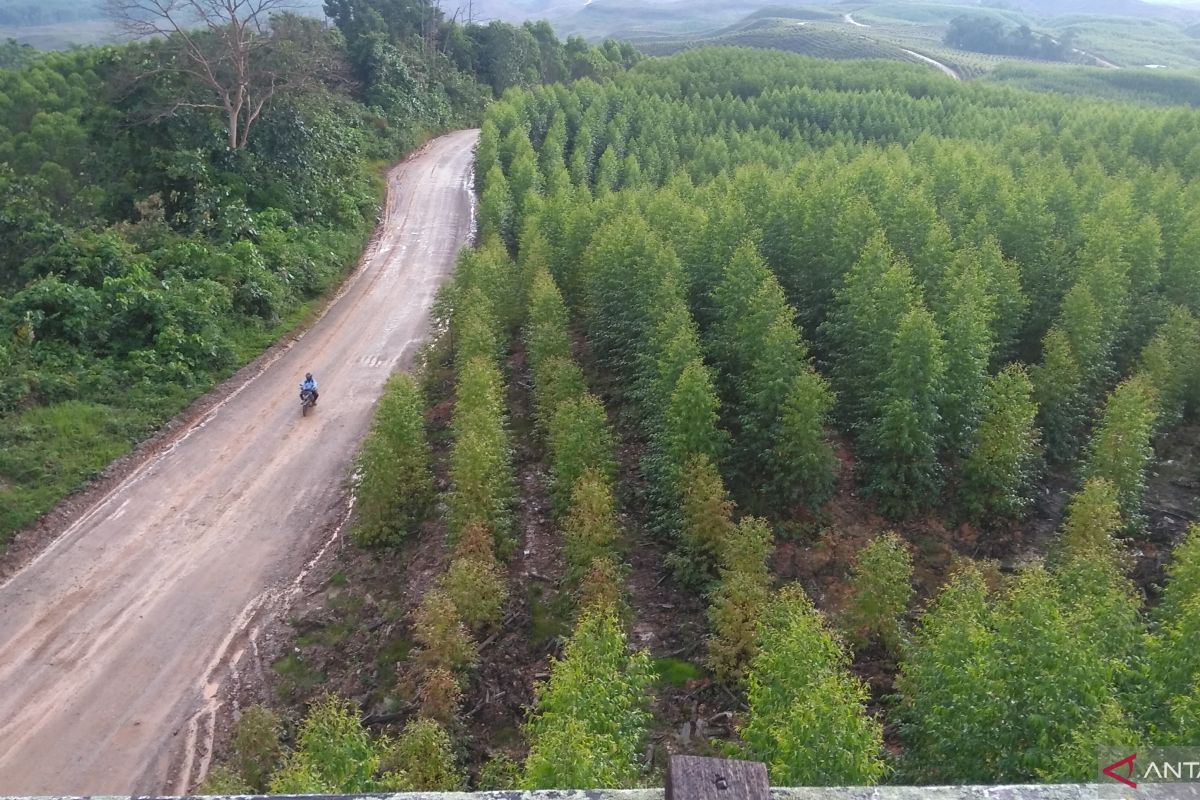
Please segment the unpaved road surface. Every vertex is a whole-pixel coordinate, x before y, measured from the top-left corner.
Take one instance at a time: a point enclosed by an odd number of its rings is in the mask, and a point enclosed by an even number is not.
[[[345,518],[345,487],[353,455],[369,424],[372,408],[389,373],[410,361],[426,332],[432,301],[473,225],[469,180],[475,131],[463,131],[443,137],[391,173],[385,223],[370,252],[323,318],[216,406],[74,522],[50,547],[0,587],[0,795],[181,793],[204,764],[213,715],[234,661],[253,644],[249,633],[282,602],[307,563]],[[319,404],[306,418],[300,415],[296,386],[310,369],[322,388]]]
[[[930,57],[911,50],[902,48],[902,51],[936,68],[956,81],[962,80],[957,72],[947,65]]]

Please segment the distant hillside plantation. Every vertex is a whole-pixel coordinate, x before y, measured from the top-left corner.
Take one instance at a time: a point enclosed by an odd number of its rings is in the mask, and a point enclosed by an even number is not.
[[[1021,0],[1018,4],[1021,9],[1036,15],[1049,16],[1059,14],[1080,13],[1094,15],[1108,15],[1142,17],[1163,17],[1179,19],[1194,18],[1196,12],[1171,4],[1149,3],[1142,0]]]

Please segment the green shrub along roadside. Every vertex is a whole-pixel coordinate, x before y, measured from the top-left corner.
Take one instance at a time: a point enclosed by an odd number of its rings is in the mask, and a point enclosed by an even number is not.
[[[377,406],[373,425],[359,455],[360,479],[356,490],[357,518],[351,535],[362,545],[394,545],[414,534],[418,525],[422,522],[433,498],[433,487],[430,469],[430,453],[425,431],[424,398],[418,384],[410,375],[400,373],[389,381]]]

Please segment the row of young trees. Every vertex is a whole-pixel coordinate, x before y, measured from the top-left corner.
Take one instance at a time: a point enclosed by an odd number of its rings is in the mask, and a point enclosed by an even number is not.
[[[439,299],[439,314],[449,323],[443,346],[452,350],[455,396],[448,467],[449,491],[444,495],[446,538],[451,551],[447,567],[411,614],[411,636],[416,646],[408,658],[417,710],[398,738],[372,737],[360,723],[353,707],[344,700],[326,696],[312,706],[296,737],[296,747],[271,776],[252,781],[244,763],[217,774],[208,788],[225,790],[227,781],[274,793],[324,793],[411,790],[453,790],[465,787],[454,739],[461,729],[461,703],[472,671],[478,664],[478,634],[499,623],[508,597],[507,576],[500,559],[512,546],[513,475],[505,409],[505,381],[500,368],[514,320],[516,284],[504,250],[487,247],[461,254],[456,277]],[[401,373],[389,382],[359,456],[353,539],[362,546],[395,548],[422,532],[434,499],[424,393],[416,379]]]
[[[448,566],[412,613],[411,626],[415,648],[409,659],[416,692],[416,713],[397,740],[370,737],[346,702],[328,697],[312,707],[298,736],[296,750],[270,783],[272,793],[406,790],[453,790],[465,787],[465,777],[457,765],[454,738],[461,728],[461,704],[472,670],[478,663],[478,634],[500,621],[508,596],[507,577],[499,556],[511,550],[513,481],[501,366],[512,322],[512,275],[504,252],[486,248],[461,254],[455,281],[442,296],[440,311],[448,320],[455,384],[445,517],[450,555]],[[360,454],[354,539],[362,545],[395,547],[421,530],[433,498],[423,393],[415,380],[402,374],[392,380],[378,408],[372,430]]]
[[[579,619],[560,659],[551,659],[549,680],[538,687],[536,704],[525,728],[529,749],[520,783],[524,788],[545,789],[565,787],[626,788],[636,786],[644,767],[639,761],[650,721],[648,688],[653,677],[646,652],[630,653],[621,621],[625,616],[624,565],[620,555],[621,539],[614,489],[614,441],[602,402],[587,390],[583,373],[573,358],[568,309],[544,261],[545,253],[534,246],[524,252],[519,271],[528,297],[524,337],[533,383],[533,396],[538,428],[544,432],[550,465],[555,514],[562,532],[567,584],[576,595]]]
[[[514,495],[512,452],[508,431],[502,362],[512,324],[509,300],[512,296],[507,257],[493,248],[462,253],[454,282],[444,294],[455,377],[455,404],[450,426],[452,440],[448,460],[449,491],[446,496],[447,542],[451,549],[449,564],[434,588],[426,594],[413,616],[413,638],[418,647],[412,657],[423,674],[417,692],[420,703],[419,714],[454,730],[460,725],[460,704],[471,670],[477,665],[479,632],[500,623],[508,596],[507,575],[499,559],[512,549],[512,506]]]
[[[824,737],[830,746],[820,769],[830,769],[834,754],[847,743],[828,739],[828,725],[839,715],[861,726],[848,737],[876,741],[875,753],[843,773],[849,779],[868,782],[882,774],[881,728],[861,714],[866,690],[845,672],[847,656],[813,611],[797,625],[790,618],[806,600],[798,589],[776,602],[779,630],[760,631],[760,620],[773,603],[767,562],[772,536],[764,520],[748,517],[735,525],[732,505],[715,463],[729,448],[729,439],[718,429],[718,393],[704,360],[706,345],[732,366],[745,356],[752,367],[731,381],[725,390],[756,411],[757,435],[787,476],[779,481],[789,491],[780,503],[794,502],[796,487],[786,477],[802,481],[799,493],[827,496],[832,483],[832,455],[823,437],[823,413],[808,415],[807,398],[829,395],[823,381],[815,375],[778,284],[750,247],[734,240],[727,251],[735,261],[727,268],[714,257],[715,300],[711,313],[721,330],[704,343],[692,314],[679,261],[634,214],[596,220],[597,231],[590,241],[569,242],[555,219],[543,225],[539,186],[563,185],[564,167],[544,152],[542,164],[533,165],[531,144],[515,136],[495,142],[484,132],[476,168],[487,177],[479,212],[483,234],[520,243],[521,260],[538,268],[531,286],[531,319],[543,320],[528,339],[537,407],[544,408],[537,386],[562,387],[563,366],[547,353],[568,353],[567,307],[543,263],[558,267],[587,334],[590,352],[629,388],[621,394],[649,448],[641,466],[650,484],[657,524],[677,538],[672,561],[680,578],[709,593],[712,631],[708,661],[720,679],[736,684],[746,680],[748,667],[761,677],[747,730],[747,752],[775,763],[772,776],[795,780],[803,757],[772,733],[814,687],[838,687],[824,713],[810,718],[806,732],[812,744]],[[807,634],[827,642],[826,654],[812,657],[827,673],[787,685],[777,684],[777,666],[759,644],[803,638]],[[589,786],[580,775],[560,774],[577,782],[558,785]],[[817,453],[789,464],[783,454]],[[738,454],[752,464],[758,454],[746,447]],[[784,385],[784,403],[772,402],[778,384]],[[562,270],[563,263],[581,263],[576,275]],[[563,758],[562,765],[588,763],[584,758]],[[559,256],[574,245],[578,253]],[[628,747],[638,742],[627,734]]]

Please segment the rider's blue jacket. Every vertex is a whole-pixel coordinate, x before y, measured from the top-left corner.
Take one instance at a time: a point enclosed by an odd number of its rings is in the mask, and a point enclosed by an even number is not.
[[[315,379],[307,379],[301,383],[301,391],[317,390],[317,385]]]

